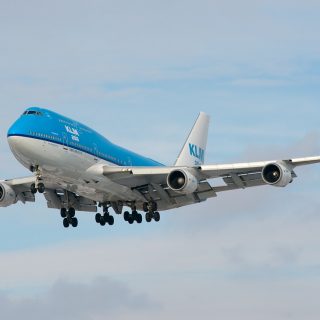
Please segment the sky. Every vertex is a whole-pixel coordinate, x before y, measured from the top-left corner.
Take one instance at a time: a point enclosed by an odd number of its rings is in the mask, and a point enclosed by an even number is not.
[[[29,174],[12,156],[6,140],[7,129],[26,108],[32,106],[46,107],[82,122],[95,129],[114,142],[169,165],[173,163],[199,111],[206,111],[211,117],[206,163],[217,163],[280,159],[320,154],[319,104],[320,98],[320,2],[314,0],[208,1],[84,0],[56,1],[0,1],[0,158],[2,165],[0,177],[4,179],[25,176]],[[284,189],[268,187],[229,192],[201,204],[162,213],[160,224],[128,225],[117,215],[114,227],[99,227],[92,214],[78,213],[79,228],[65,230],[58,212],[47,208],[43,197],[38,195],[36,204],[17,205],[0,209],[0,308],[3,319],[95,320],[106,319],[230,319],[249,320],[318,319],[320,311],[318,300],[320,288],[320,225],[318,187],[320,166],[296,169],[298,177],[293,184]]]

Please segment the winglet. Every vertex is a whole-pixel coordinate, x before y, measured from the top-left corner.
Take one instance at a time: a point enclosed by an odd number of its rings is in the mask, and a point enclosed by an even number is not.
[[[200,112],[199,116],[194,125],[180,153],[176,161],[175,166],[189,166],[191,167],[196,166],[200,166],[204,164],[205,154],[207,143],[208,132],[210,119],[209,115],[203,112]]]

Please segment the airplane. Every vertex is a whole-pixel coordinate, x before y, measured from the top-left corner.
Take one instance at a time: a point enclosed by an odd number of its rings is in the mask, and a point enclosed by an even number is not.
[[[267,185],[277,187],[287,187],[297,176],[294,170],[296,167],[320,162],[320,156],[292,159],[244,163],[204,165],[210,118],[205,112],[200,113],[173,166],[167,166],[116,145],[86,125],[44,108],[30,107],[20,116],[9,129],[7,135],[9,146],[16,159],[33,174],[27,177],[0,181],[0,207],[7,207],[21,201],[22,203],[35,202],[35,196],[37,192],[44,195],[48,208],[59,209],[65,228],[78,226],[77,211],[95,213],[95,221],[102,226],[114,224],[114,217],[110,212],[111,207],[117,215],[123,214],[124,220],[130,224],[143,222],[141,211],[145,212],[145,222],[160,221],[160,212],[202,202],[215,197],[221,192]],[[214,185],[210,184],[210,180],[217,181]],[[98,212],[101,207],[102,213]]]

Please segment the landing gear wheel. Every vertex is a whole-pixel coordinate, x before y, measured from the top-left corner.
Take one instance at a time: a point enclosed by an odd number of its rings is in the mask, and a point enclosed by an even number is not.
[[[134,217],[131,215],[130,215],[127,221],[128,221],[129,224],[133,224],[134,220]]]
[[[152,217],[151,213],[147,212],[145,216],[146,222],[150,223],[152,219]]]
[[[38,190],[37,189],[34,183],[32,185],[31,183],[30,190],[32,194],[36,194]]]
[[[38,186],[38,192],[42,194],[43,193],[45,192],[45,185],[43,183],[39,183]]]
[[[69,217],[73,218],[75,215],[75,209],[71,207],[71,209],[70,207],[68,213]]]
[[[153,216],[155,221],[158,222],[160,221],[160,213],[158,212],[154,212]]]
[[[106,224],[105,218],[102,216],[101,215],[100,224],[101,226],[105,226]]]
[[[137,211],[134,210],[134,212],[133,210],[131,215],[134,221],[137,221],[138,214],[139,215]]]
[[[64,218],[63,221],[63,226],[66,228],[68,228],[70,224],[68,219],[66,218]]]
[[[143,219],[142,220],[142,215],[140,214],[138,214],[136,218],[137,223],[140,224],[141,224]]]
[[[95,219],[96,223],[100,223],[101,221],[102,216],[100,215],[102,214],[98,213],[95,215]]]
[[[143,210],[144,212],[148,212],[148,204],[149,203],[145,202],[143,204]]]
[[[74,218],[71,219],[71,223],[72,227],[76,228],[78,225],[78,219],[74,217]]]
[[[114,217],[110,215],[108,218],[108,224],[111,225],[109,226],[114,225]]]
[[[67,210],[64,208],[62,208],[60,212],[60,214],[62,218],[66,218],[67,216]]]
[[[151,211],[154,212],[158,209],[158,206],[156,202],[152,202],[151,205]]]
[[[129,221],[130,213],[127,211],[125,211],[124,214],[124,220],[128,222]]]

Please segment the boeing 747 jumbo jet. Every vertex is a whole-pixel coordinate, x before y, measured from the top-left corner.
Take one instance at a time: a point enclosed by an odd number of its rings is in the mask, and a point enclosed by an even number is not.
[[[46,109],[33,107],[26,110],[22,115],[10,128],[7,135],[10,147],[14,155],[20,163],[34,174],[29,177],[0,181],[0,207],[6,207],[21,202],[34,202],[36,192],[44,194],[48,207],[60,210],[64,227],[77,227],[76,210],[95,213],[95,221],[102,226],[114,224],[114,218],[109,212],[111,207],[116,214],[122,214],[124,206],[131,210],[123,212],[124,220],[131,224],[135,222],[141,223],[144,217],[137,211],[144,211],[146,222],[161,220],[159,212],[205,201],[210,198],[216,197],[219,192],[265,185],[285,187],[297,177],[294,171],[296,167],[320,162],[320,157],[315,157],[246,163],[204,165],[209,123],[209,116],[204,113],[200,114],[173,166],[165,166],[158,162],[129,151],[114,144],[87,126]],[[208,180],[218,179],[222,182],[211,185]],[[97,213],[100,207],[103,213]]]

